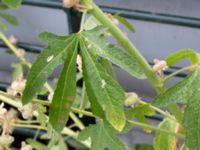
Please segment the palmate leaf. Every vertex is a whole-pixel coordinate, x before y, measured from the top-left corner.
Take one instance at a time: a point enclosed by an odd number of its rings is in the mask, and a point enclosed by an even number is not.
[[[57,36],[51,33],[42,33],[39,37],[48,43],[48,47],[43,50],[38,56],[35,62],[31,68],[28,74],[26,86],[24,91],[23,94],[22,100],[24,104],[29,102],[33,99],[37,92],[41,89],[43,85],[46,81],[48,77],[58,65],[62,63],[67,57],[68,53],[70,49],[74,49],[75,50],[77,44],[76,42],[76,38],[74,35],[68,36]]]
[[[52,102],[50,106],[50,122],[53,127],[56,131],[61,132],[65,125],[68,119],[70,108],[75,98],[76,94],[76,62],[77,50],[73,48],[68,50],[68,54],[64,65],[64,68],[59,78],[55,92],[53,98]]]
[[[13,9],[17,9],[21,6],[22,0],[2,0],[3,4],[7,5],[8,7]]]
[[[86,47],[86,44],[81,38],[80,43],[81,51],[81,55],[83,59],[83,77],[85,82],[86,88],[87,93],[92,106],[92,110],[95,114],[100,115],[102,115],[102,110],[104,111],[106,119],[107,119],[112,126],[116,129],[120,131],[122,130],[125,124],[125,117],[124,110],[123,106],[125,98],[125,95],[123,90],[117,82],[99,65],[97,63],[94,59],[92,54],[90,53]]]
[[[162,93],[156,97],[153,103],[153,105],[157,106],[158,107],[165,107],[173,103],[187,103],[187,101],[193,98],[195,92],[199,85],[197,82],[200,76],[200,68],[198,68],[190,74],[184,79],[180,81],[168,89],[163,93]]]
[[[79,135],[79,139],[81,140],[85,140],[89,138],[90,137],[92,142],[91,146],[91,150],[102,150],[106,149],[113,150],[128,150],[128,149],[116,135],[117,132],[113,129],[111,125],[105,122],[101,122],[95,125],[91,125],[83,130]]]
[[[187,147],[191,150],[199,150],[200,148],[200,140],[199,142],[200,136],[200,88],[197,88],[195,91],[195,93],[191,99],[189,101],[186,110],[184,114],[183,125],[184,125],[184,129],[186,136],[186,140],[185,140]],[[195,83],[199,85],[200,85],[200,81],[199,81]],[[199,79],[200,77],[200,76],[198,77]]]
[[[176,142],[177,138],[176,137],[172,135],[168,135],[165,133],[160,132],[156,132],[154,142],[154,149],[157,150],[177,150],[177,140]],[[177,124],[176,121],[166,118],[166,119],[162,121],[159,125],[159,128],[167,130],[167,131],[175,133],[176,131]]]
[[[105,37],[101,35],[106,30],[102,27],[97,27],[92,30],[87,31],[82,34],[87,43],[88,46],[92,48],[95,53],[101,57],[102,57],[108,60],[114,64],[118,66],[129,73],[131,75],[139,79],[144,79],[146,78],[142,69],[136,61],[123,50],[118,48],[118,47],[108,44]]]

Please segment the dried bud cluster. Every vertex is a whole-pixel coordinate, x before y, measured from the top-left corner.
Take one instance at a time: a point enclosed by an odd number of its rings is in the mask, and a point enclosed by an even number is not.
[[[0,123],[2,127],[2,132],[0,138],[0,145],[4,147],[9,147],[10,145],[14,140],[14,138],[13,137],[9,135],[12,131],[12,124],[14,120],[16,117],[17,112],[13,109],[11,109],[8,111],[6,111],[8,110],[2,107],[0,107]]]
[[[128,92],[130,93],[126,93],[126,94],[125,106],[129,107],[127,106],[132,106],[138,102],[139,98],[137,94],[133,92]]]
[[[37,105],[31,104],[33,103],[29,103],[17,109],[21,112],[23,118],[25,119],[29,119],[33,117],[34,111],[36,111]]]
[[[157,59],[154,59],[154,63],[153,70],[159,74],[157,75],[161,75],[159,76],[163,77],[164,73],[162,72],[168,68],[166,61]]]
[[[107,15],[112,22],[116,25],[120,24],[119,23],[119,21],[115,18],[114,18],[112,14],[108,13],[107,14]]]
[[[83,72],[82,67],[82,59],[80,55],[78,53],[76,62],[78,66],[78,70],[82,73]]]
[[[7,93],[10,95],[14,96],[19,95],[21,95],[25,87],[26,81],[23,77],[23,75],[20,75],[20,76],[16,78],[16,80],[12,82],[11,86],[7,89]]]
[[[9,135],[3,135],[1,136],[0,137],[0,145],[4,147],[9,147],[14,141],[14,137],[13,137]],[[1,147],[0,146],[0,148],[1,148]]]
[[[63,0],[63,4],[65,8],[70,8],[75,6],[75,4],[79,1],[75,0]]]
[[[31,145],[27,144],[23,141],[21,144],[21,146],[20,150],[33,150],[33,147]]]
[[[21,48],[19,48],[16,55],[19,57],[25,57],[25,50]]]
[[[17,38],[13,35],[12,34],[9,38],[10,43],[13,43],[11,44],[16,45],[18,41]]]

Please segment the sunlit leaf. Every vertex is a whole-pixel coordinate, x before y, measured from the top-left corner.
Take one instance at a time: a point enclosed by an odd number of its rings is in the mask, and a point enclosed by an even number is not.
[[[70,108],[73,103],[74,100],[76,95],[76,59],[77,53],[76,48],[72,47],[72,49],[67,50],[69,51],[64,65],[64,68],[59,78],[55,92],[53,98],[50,108],[50,122],[56,131],[61,132],[64,127],[68,119],[69,113]]]
[[[102,34],[104,32],[104,28],[100,27],[98,27],[92,30],[88,31],[87,31],[82,34],[87,43],[87,46],[91,48],[96,54],[108,60],[114,64],[118,66],[129,73],[131,75],[137,78],[142,79],[146,78],[144,74],[143,70],[139,65],[136,60],[135,60],[128,54],[123,50],[113,45],[108,44],[104,35],[103,37]]]
[[[22,100],[24,104],[30,102],[38,92],[39,92],[43,85],[46,81],[48,77],[58,65],[62,63],[67,57],[69,50],[72,49],[76,50],[76,40],[74,35],[68,36],[57,36],[51,33],[42,33],[39,37],[48,43],[48,47],[45,48],[38,56],[28,74],[26,86],[24,91],[23,94]]]
[[[81,47],[81,53],[83,60],[83,74],[87,92],[88,95],[92,106],[92,109],[95,114],[102,115],[102,109],[105,113],[106,119],[109,121],[114,128],[120,131],[122,130],[125,124],[125,117],[123,105],[124,105],[125,95],[123,90],[117,82],[94,60],[93,55],[87,50],[86,45],[81,39],[80,45]]]
[[[186,58],[190,59],[191,64],[193,64],[198,63],[200,59],[200,55],[196,52],[190,49],[181,49],[183,50],[179,50],[172,53],[165,58],[165,62],[166,61],[168,66],[171,66],[175,64],[181,60],[184,59],[188,59]]]
[[[154,149],[157,150],[177,150],[177,139],[176,137],[172,135],[168,135],[165,133],[157,131],[155,136],[154,143]],[[177,125],[176,121],[168,119],[167,117],[166,119],[161,122],[158,127],[162,129],[164,129],[170,132],[176,133],[177,131]]]
[[[191,98],[189,100],[186,110],[184,114],[183,124],[184,126],[184,130],[186,135],[186,139],[185,141],[188,148],[192,150],[199,150],[200,148],[200,141],[199,143],[200,135],[200,88],[196,88],[195,92]],[[198,81],[194,84],[200,85],[200,80],[199,79],[197,79]],[[200,78],[200,73],[198,77],[199,78]]]
[[[107,123],[99,122],[101,123],[99,123],[95,125],[91,125],[83,130],[80,134],[79,137],[80,140],[86,140],[90,137],[92,142],[91,146],[91,150],[102,150],[106,149],[113,150],[126,150],[128,149],[119,139],[116,135],[118,133]]]
[[[163,93],[162,93],[156,97],[153,103],[153,105],[157,106],[158,107],[165,107],[173,103],[185,103],[192,98],[197,89],[199,84],[198,85],[198,80],[200,76],[200,69],[198,68],[190,74],[185,78],[174,85],[168,89]]]

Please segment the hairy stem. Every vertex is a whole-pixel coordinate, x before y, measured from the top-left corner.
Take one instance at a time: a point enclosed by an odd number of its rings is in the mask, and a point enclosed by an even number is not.
[[[164,84],[170,79],[176,75],[180,73],[191,69],[195,69],[195,68],[199,67],[200,64],[197,64],[193,65],[186,67],[180,69],[172,73],[164,78],[163,81]]]
[[[87,8],[86,10],[83,11],[85,12],[83,12],[81,21],[80,28],[79,32],[83,31],[84,27],[84,24],[87,12]]]
[[[172,132],[167,131],[169,130],[162,129],[158,127],[156,127],[149,125],[138,122],[128,120],[128,122],[135,126],[142,127],[140,128],[145,128],[156,131],[161,132],[175,136],[180,138],[183,139],[185,138],[184,135]]]
[[[124,49],[125,50],[129,53],[131,57],[137,61],[139,65],[143,68],[143,70],[149,81],[150,81],[157,92],[158,94],[164,91],[165,89],[162,81],[156,74],[146,60],[139,51],[128,38],[124,34],[102,11],[97,5],[90,0],[84,0],[80,1],[82,2],[90,13],[100,22],[106,27],[107,27],[110,32],[116,39],[121,45]],[[177,110],[173,110],[175,107],[169,109],[174,111],[171,112],[181,112],[179,108],[177,107],[176,106]],[[176,114],[172,114],[176,117],[177,117]]]
[[[141,100],[139,100],[139,103],[148,105],[148,106],[158,112],[164,116],[165,116],[175,121],[177,121],[173,116],[166,112],[152,105]]]
[[[90,8],[89,12],[100,22],[105,26],[106,26],[111,33],[117,40],[126,51],[131,55],[133,59],[137,60],[138,64],[142,67],[144,72],[149,80],[155,88],[158,91],[162,91],[162,88],[160,80],[155,73],[144,57],[143,57],[137,49],[132,43],[117,26],[103,13],[101,9],[92,2],[89,0],[82,0],[82,2],[88,9]]]

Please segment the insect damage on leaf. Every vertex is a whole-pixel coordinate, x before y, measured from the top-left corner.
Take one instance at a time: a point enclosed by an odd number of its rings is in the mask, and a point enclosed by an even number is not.
[[[54,55],[50,55],[52,56],[47,57],[47,62],[49,62],[53,59]]]
[[[92,109],[94,114],[99,115],[100,112],[105,114],[106,118],[113,127],[119,131],[121,131],[123,128],[125,124],[125,119],[124,106],[125,95],[123,90],[119,84],[112,78],[96,60],[96,59],[92,52],[88,51],[86,47],[87,44],[82,40],[81,39],[80,46],[81,50],[81,54],[83,61],[83,78],[85,82],[87,94],[92,105]],[[97,112],[97,108],[99,109]]]

